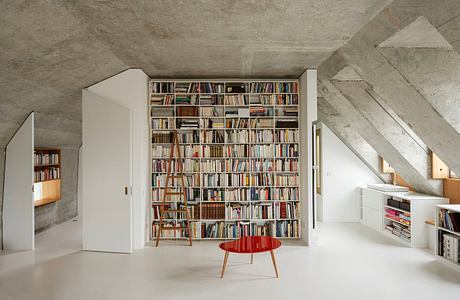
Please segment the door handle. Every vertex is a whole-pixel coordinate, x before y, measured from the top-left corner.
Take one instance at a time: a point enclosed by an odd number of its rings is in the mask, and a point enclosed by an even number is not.
[[[128,195],[128,187],[125,187],[124,189],[125,195]]]

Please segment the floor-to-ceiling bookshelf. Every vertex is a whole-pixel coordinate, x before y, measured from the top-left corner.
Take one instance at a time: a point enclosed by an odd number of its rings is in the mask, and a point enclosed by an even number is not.
[[[183,168],[186,179],[188,204],[192,219],[192,234],[194,239],[231,239],[246,235],[270,235],[283,238],[300,238],[300,209],[299,194],[300,174],[299,155],[300,151],[298,82],[294,80],[226,81],[151,80],[149,87],[151,158],[151,238],[155,237],[158,229],[159,207],[163,197],[170,143],[170,133],[174,128],[178,131],[183,160]],[[175,226],[184,221],[184,217],[178,213],[171,213],[167,220],[167,226]],[[165,231],[163,237],[178,238],[186,236],[187,232]]]

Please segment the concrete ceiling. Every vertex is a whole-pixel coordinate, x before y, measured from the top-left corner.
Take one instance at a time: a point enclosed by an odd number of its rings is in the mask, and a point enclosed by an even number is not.
[[[130,67],[140,68],[153,77],[298,77],[307,67],[317,67],[335,50],[342,46],[364,25],[391,1],[373,0],[350,0],[346,1],[326,0],[260,0],[240,1],[236,0],[154,1],[78,1],[68,0],[26,1],[17,0],[13,1],[2,1],[0,20],[0,146],[4,145],[29,111],[34,110],[42,121],[50,120],[49,124],[36,125],[42,128],[62,131],[51,144],[58,144],[60,139],[67,139],[64,144],[77,143],[81,132],[81,89],[98,81]]]

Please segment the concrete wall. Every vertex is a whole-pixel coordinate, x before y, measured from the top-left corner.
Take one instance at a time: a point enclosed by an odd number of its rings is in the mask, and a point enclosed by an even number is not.
[[[36,233],[47,229],[55,225],[69,220],[77,216],[78,212],[77,203],[77,192],[78,158],[78,149],[64,148],[61,151],[61,199],[62,200],[41,206],[35,208],[35,231]]]
[[[383,181],[377,176],[324,124],[321,125],[322,156],[322,218],[323,222],[359,222],[360,218],[360,209],[359,186],[365,186],[370,183],[382,183]]]

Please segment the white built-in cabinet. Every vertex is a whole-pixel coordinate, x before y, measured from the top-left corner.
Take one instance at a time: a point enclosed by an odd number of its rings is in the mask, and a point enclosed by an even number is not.
[[[425,221],[434,219],[436,205],[449,203],[447,198],[411,192],[384,192],[367,188],[361,188],[361,223],[366,226],[379,232],[409,247],[422,248],[426,248],[428,245],[427,225]],[[410,232],[410,237],[406,238],[396,235],[388,228],[394,225],[401,226],[408,232]],[[406,207],[402,208],[396,207],[391,205],[391,199],[405,203]],[[390,214],[389,211],[396,214],[394,215]],[[399,231],[393,230],[397,233]]]

